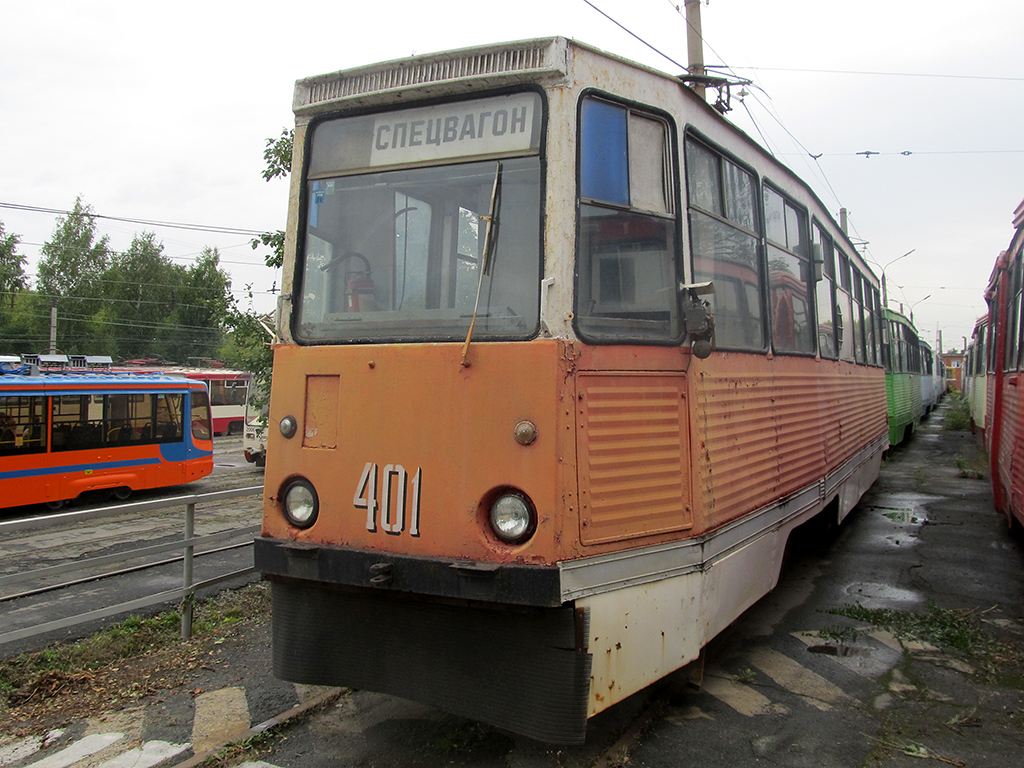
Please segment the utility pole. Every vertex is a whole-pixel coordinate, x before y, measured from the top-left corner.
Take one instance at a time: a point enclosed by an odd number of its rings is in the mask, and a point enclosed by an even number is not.
[[[49,354],[56,354],[56,336],[57,314],[57,298],[53,297],[51,302],[50,321],[50,331]]]
[[[841,207],[839,214],[840,214],[840,227],[844,234],[848,234],[848,213],[846,207]]]
[[[691,76],[697,78],[704,78],[706,73],[704,65],[700,7],[700,0],[685,0],[685,18],[687,25],[687,46],[689,62],[688,71]],[[691,86],[693,91],[702,99],[706,99],[704,86],[699,80]]]

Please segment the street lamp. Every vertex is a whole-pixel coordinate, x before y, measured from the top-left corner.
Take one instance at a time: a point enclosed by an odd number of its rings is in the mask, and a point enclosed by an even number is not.
[[[916,249],[911,249],[910,251],[892,260],[883,266],[881,268],[881,283],[882,287],[883,309],[888,307],[887,287],[885,271],[887,267],[904,258],[910,255],[916,251]]]
[[[910,305],[909,312],[909,316],[912,324],[913,322],[913,310],[916,305],[921,303],[929,299],[931,295],[930,294]]]

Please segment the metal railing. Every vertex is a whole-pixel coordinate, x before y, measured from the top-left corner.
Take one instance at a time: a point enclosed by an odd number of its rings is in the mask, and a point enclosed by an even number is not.
[[[125,504],[95,509],[1,522],[0,534],[46,527],[59,523],[93,520],[105,517],[181,506],[185,506],[184,537],[179,540],[12,574],[0,576],[0,590],[15,584],[49,579],[164,553],[180,551],[181,555],[81,577],[0,597],[1,603],[182,561],[183,567],[181,587],[152,594],[147,596],[24,628],[0,633],[0,644],[23,640],[51,632],[169,602],[181,601],[181,635],[184,640],[191,637],[195,593],[201,589],[250,575],[256,571],[252,566],[235,570],[196,582],[193,577],[195,557],[252,546],[252,539],[259,531],[260,525],[247,526],[195,537],[195,511],[198,504],[262,494],[262,485],[242,488]],[[237,537],[248,534],[248,541],[196,552],[196,548]]]

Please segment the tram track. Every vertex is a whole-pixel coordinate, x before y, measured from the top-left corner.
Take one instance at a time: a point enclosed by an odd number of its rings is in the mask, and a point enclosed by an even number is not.
[[[39,523],[26,530],[4,530],[24,524],[24,518],[0,522],[0,576],[57,565],[88,556],[102,555],[182,536],[183,510],[176,508],[142,513],[131,511],[131,504],[107,508],[109,513],[99,518],[48,520],[45,515],[35,519]],[[251,500],[233,500],[211,503],[202,507],[196,519],[196,535],[207,535],[259,523],[260,509],[258,499]],[[89,512],[95,508],[87,507],[80,512]],[[117,512],[120,507],[130,511]],[[236,487],[247,487],[239,482]]]

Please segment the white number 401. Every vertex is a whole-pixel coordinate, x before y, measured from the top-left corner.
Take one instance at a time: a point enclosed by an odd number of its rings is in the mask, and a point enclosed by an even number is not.
[[[355,508],[367,510],[366,527],[369,532],[377,532],[377,512],[380,511],[380,527],[387,533],[395,535],[402,534],[408,521],[408,533],[412,536],[419,536],[420,496],[422,469],[417,469],[411,481],[411,498],[409,493],[408,473],[402,465],[386,465],[379,473],[377,464],[367,462],[364,468],[353,498]],[[381,481],[378,487],[378,477]]]

